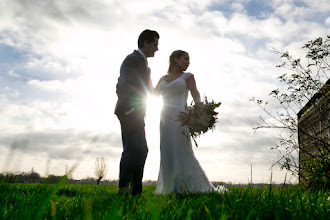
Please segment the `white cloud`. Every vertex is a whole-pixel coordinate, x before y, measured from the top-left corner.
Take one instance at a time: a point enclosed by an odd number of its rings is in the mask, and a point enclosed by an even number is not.
[[[28,85],[33,86],[39,88],[43,90],[57,92],[59,92],[57,91],[63,88],[63,84],[62,82],[58,80],[45,81],[35,80],[36,79],[28,81]]]
[[[325,20],[325,24],[329,26],[330,26],[330,17],[329,17]]]
[[[5,94],[6,93],[9,97],[15,98],[19,96],[20,94],[20,92],[16,89],[11,88],[7,86],[2,89],[0,91],[3,90]]]
[[[22,78],[20,77],[22,76],[12,71],[9,71],[8,75],[12,77],[18,78]]]
[[[329,4],[327,0],[319,0],[315,1],[311,0],[296,1],[290,0],[273,0],[272,3],[272,7],[275,9],[274,14],[286,20],[296,20],[294,21],[313,19],[313,16],[317,16],[321,14],[325,14],[329,13],[330,9],[330,8]]]

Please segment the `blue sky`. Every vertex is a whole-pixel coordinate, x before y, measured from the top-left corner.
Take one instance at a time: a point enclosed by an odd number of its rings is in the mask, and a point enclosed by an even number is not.
[[[115,87],[122,60],[137,47],[137,36],[146,28],[157,30],[160,35],[159,50],[149,61],[154,85],[166,73],[170,53],[179,48],[190,53],[191,64],[187,71],[194,73],[200,93],[223,103],[219,109],[219,120],[215,130],[198,139],[200,147],[193,150],[210,180],[240,183],[247,182],[250,177],[250,165],[253,164],[253,179],[257,182],[269,182],[271,165],[279,156],[269,149],[277,144],[271,131],[253,132],[252,125],[257,123],[261,112],[249,99],[255,97],[266,99],[272,89],[284,87],[275,79],[285,71],[274,68],[283,61],[271,50],[290,51],[295,57],[304,57],[305,51],[301,48],[307,41],[330,34],[330,6],[326,0],[273,0],[269,1],[253,0],[217,0],[180,0],[106,1],[22,0],[2,0],[0,4],[0,151],[1,171],[30,171],[32,167],[42,175],[49,174],[64,175],[66,165],[71,166],[80,161],[73,174],[74,178],[94,177],[93,165],[97,156],[105,156],[109,169],[106,179],[117,179],[121,150],[120,125],[113,112],[116,100]],[[159,133],[158,124],[161,99],[150,97],[149,102],[146,130],[149,149],[144,178],[153,180],[157,179],[159,164]],[[273,170],[273,180],[283,182],[285,174],[277,166]],[[90,143],[95,136],[97,141]]]

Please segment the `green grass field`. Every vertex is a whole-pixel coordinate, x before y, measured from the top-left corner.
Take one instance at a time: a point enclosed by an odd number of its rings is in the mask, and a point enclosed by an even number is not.
[[[77,185],[55,184],[16,184],[0,183],[0,219],[7,219],[329,219],[330,213],[330,191],[305,191],[298,186],[282,187],[263,187],[259,188],[245,187],[231,187],[226,194],[199,194],[160,196],[153,195],[154,187],[146,185],[143,189],[143,195],[137,196],[120,196],[116,195],[118,188],[112,185]]]

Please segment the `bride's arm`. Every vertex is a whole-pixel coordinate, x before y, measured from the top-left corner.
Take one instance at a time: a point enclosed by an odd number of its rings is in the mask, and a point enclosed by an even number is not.
[[[164,75],[163,77],[161,77],[159,81],[153,91],[153,95],[154,95],[158,96],[159,94],[159,86],[161,82],[165,77]]]
[[[187,78],[187,84],[188,88],[190,91],[192,96],[195,103],[201,102],[201,99],[199,91],[197,89],[196,82],[193,74]]]

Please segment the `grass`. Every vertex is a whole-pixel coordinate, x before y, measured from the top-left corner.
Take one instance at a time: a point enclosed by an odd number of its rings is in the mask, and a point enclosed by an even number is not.
[[[330,192],[321,190],[315,191],[305,191],[298,186],[282,187],[262,187],[258,188],[246,187],[235,187],[229,188],[229,192],[222,194],[198,194],[159,196],[152,195],[155,187],[149,186],[143,186],[143,195],[137,196],[120,196],[116,195],[118,188],[112,185],[67,185],[62,182],[58,184],[16,184],[0,183],[0,219],[327,219],[330,215]]]

